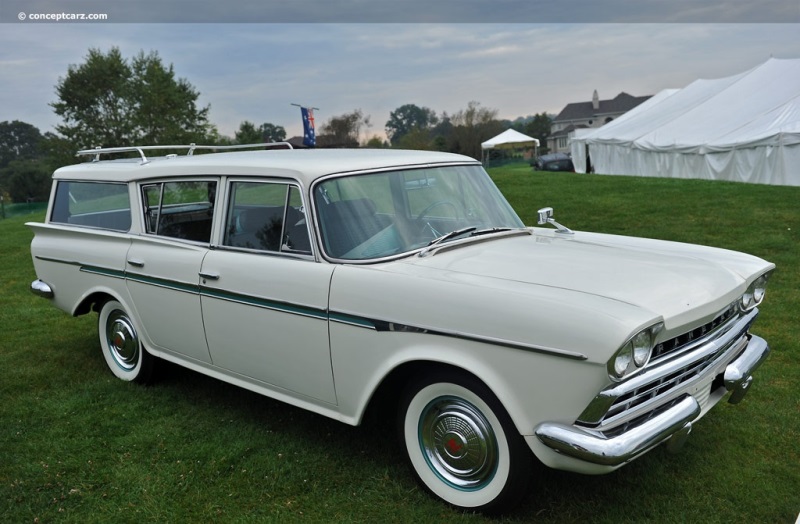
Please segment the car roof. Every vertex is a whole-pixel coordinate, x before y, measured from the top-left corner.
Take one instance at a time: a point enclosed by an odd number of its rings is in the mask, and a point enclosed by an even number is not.
[[[571,156],[569,154],[561,152],[557,152],[555,153],[551,153],[543,155],[539,157],[542,161],[547,161],[558,160],[571,159]]]
[[[52,177],[59,179],[124,182],[165,177],[216,175],[285,177],[297,179],[308,187],[318,178],[331,174],[397,168],[415,168],[446,164],[480,164],[477,160],[466,156],[439,152],[384,149],[281,149],[274,150],[231,152],[148,158],[144,163],[141,157],[113,160],[102,160],[67,166],[57,170]]]

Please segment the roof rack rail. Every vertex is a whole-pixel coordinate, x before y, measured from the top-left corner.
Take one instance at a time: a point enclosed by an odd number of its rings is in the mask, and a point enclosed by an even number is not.
[[[167,145],[133,146],[86,149],[77,151],[76,156],[94,156],[93,162],[99,162],[101,154],[110,154],[130,152],[137,152],[141,158],[141,166],[150,162],[143,151],[154,150],[162,150],[187,149],[187,156],[192,156],[195,150],[206,150],[219,151],[243,149],[251,149],[276,146],[284,146],[288,149],[293,149],[292,145],[288,142],[272,142],[270,143],[248,144],[221,146],[223,145],[197,145],[193,143],[188,145]]]

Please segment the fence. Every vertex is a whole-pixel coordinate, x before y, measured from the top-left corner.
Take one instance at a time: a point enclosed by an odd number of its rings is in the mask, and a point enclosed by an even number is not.
[[[30,214],[46,211],[47,206],[47,202],[32,202],[28,203],[3,204],[0,208],[0,219],[29,215]]]

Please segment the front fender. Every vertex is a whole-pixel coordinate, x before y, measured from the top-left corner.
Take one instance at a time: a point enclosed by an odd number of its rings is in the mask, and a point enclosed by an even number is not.
[[[547,420],[562,420],[566,423],[572,423],[596,394],[609,381],[604,365],[559,356],[539,354],[518,349],[444,336],[421,333],[378,331],[352,325],[332,322],[330,326],[332,361],[339,409],[343,419],[355,425],[359,423],[374,393],[385,379],[396,370],[409,364],[416,364],[415,370],[423,373],[428,366],[432,369],[441,365],[447,365],[473,375],[485,383],[499,399],[511,417],[520,434],[530,435],[537,424]]]

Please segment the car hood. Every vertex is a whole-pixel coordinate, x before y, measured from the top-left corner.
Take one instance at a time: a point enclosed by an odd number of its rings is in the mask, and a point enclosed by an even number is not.
[[[680,324],[682,316],[694,317],[716,313],[734,301],[745,289],[747,279],[770,266],[765,261],[749,255],[716,248],[656,240],[578,232],[573,235],[558,234],[550,230],[536,228],[532,235],[514,236],[450,243],[426,256],[406,259],[417,271],[436,270],[476,279],[489,278],[581,292],[637,306]]]

